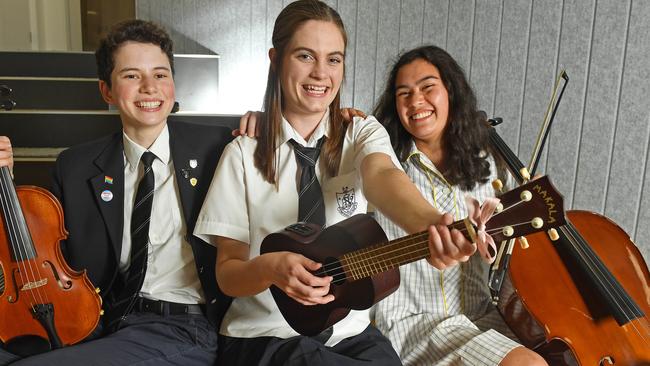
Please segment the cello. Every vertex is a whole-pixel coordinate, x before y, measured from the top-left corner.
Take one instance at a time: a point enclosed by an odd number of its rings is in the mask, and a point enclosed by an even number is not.
[[[88,336],[97,326],[101,313],[102,299],[84,272],[76,272],[65,263],[58,241],[67,238],[63,223],[63,211],[57,199],[47,190],[33,186],[15,187],[9,168],[5,166],[0,168],[0,215],[3,223],[0,228],[0,311],[0,339],[8,350],[22,356],[29,356],[35,346],[41,352],[50,348],[58,348],[79,342]]]
[[[638,249],[628,236],[618,225],[602,215],[590,212],[576,210],[567,212],[567,223],[555,232],[534,234],[527,236],[522,247],[529,246],[523,251],[510,243],[503,247],[512,254],[500,251],[501,263],[490,279],[490,287],[501,290],[496,299],[498,309],[506,322],[524,345],[542,355],[550,365],[650,365],[650,273]],[[490,144],[499,154],[519,184],[524,183],[529,175],[521,162],[500,137],[494,128],[490,128]],[[535,171],[543,141],[547,135],[552,115],[541,134],[531,164],[531,172]],[[564,70],[560,77],[568,79]]]

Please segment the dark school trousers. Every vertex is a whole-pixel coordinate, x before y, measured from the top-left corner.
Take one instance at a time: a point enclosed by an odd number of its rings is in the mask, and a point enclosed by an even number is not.
[[[13,354],[8,352],[1,348],[0,349],[0,365],[7,365],[13,361],[17,360],[20,358],[19,357]]]
[[[304,336],[298,336],[286,339],[274,337],[238,338],[223,336],[219,337],[218,365],[227,366],[245,366],[256,365],[260,366],[283,365],[299,366],[340,365],[360,366],[364,365],[381,366],[401,365],[399,358],[388,339],[372,326],[368,326],[362,333],[353,337],[347,338],[332,347],[327,347],[321,342],[313,338]]]
[[[143,312],[129,314],[119,330],[106,336],[22,359],[10,364],[14,366],[77,366],[117,366],[136,365],[140,366],[159,365],[180,365],[184,366],[201,365],[214,365],[216,360],[217,342],[217,332],[203,315],[188,314],[164,316],[152,313]]]

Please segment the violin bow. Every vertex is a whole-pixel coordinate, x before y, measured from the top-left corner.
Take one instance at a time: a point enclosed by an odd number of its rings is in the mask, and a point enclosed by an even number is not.
[[[555,116],[559,105],[569,80],[566,70],[563,69],[557,77],[549,105],[545,114],[544,120],[538,136],[536,144],[533,150],[530,163],[528,167],[529,172],[534,175],[540,159],[542,150],[544,146],[550,131],[550,128]],[[558,91],[561,84],[563,86],[558,96]]]

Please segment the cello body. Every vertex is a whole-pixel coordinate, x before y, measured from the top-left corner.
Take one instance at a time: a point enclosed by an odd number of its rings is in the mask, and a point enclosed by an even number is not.
[[[550,365],[650,365],[650,328],[648,315],[650,311],[650,274],[642,256],[627,234],[615,223],[603,216],[585,211],[568,211],[567,217],[628,295],[643,313],[641,317],[631,318],[621,326],[609,313],[601,296],[595,291],[583,272],[577,271],[578,265],[561,242],[552,242],[545,232],[526,236],[530,247],[524,250],[516,246],[511,259],[507,277],[501,292],[498,307],[505,320],[526,347],[533,349],[542,355]],[[621,308],[629,305],[624,302],[620,302]]]
[[[76,272],[67,265],[62,254],[59,242],[66,238],[61,205],[49,191],[38,187],[26,186],[15,189],[29,233],[34,246],[35,256],[25,255],[24,248],[17,248],[11,237],[12,233],[20,230],[13,221],[5,217],[7,202],[2,201],[3,209],[0,213],[3,223],[0,227],[0,261],[4,283],[0,296],[0,340],[6,343],[16,338],[33,336],[48,339],[52,348],[56,348],[76,343],[88,336],[98,324],[101,311],[102,300],[84,272]],[[14,189],[5,185],[2,189]]]

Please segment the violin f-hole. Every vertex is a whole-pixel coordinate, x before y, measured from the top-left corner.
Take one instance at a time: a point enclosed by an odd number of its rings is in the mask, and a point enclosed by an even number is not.
[[[72,287],[72,283],[70,280],[62,281],[56,268],[50,261],[47,260],[43,262],[43,267],[49,267],[52,273],[55,278],[57,283],[62,289],[67,290],[71,288]]]
[[[19,298],[19,288],[16,279],[16,273],[21,271],[17,268],[12,269],[12,274],[11,278],[13,285],[15,296],[9,295],[7,297],[8,302],[13,304],[17,302]]]
[[[1,297],[4,293],[5,287],[5,278],[4,267],[1,261],[0,264],[0,295]]]
[[[615,365],[613,364],[615,363],[613,357],[609,356],[605,356],[601,358],[599,362],[599,366]]]

